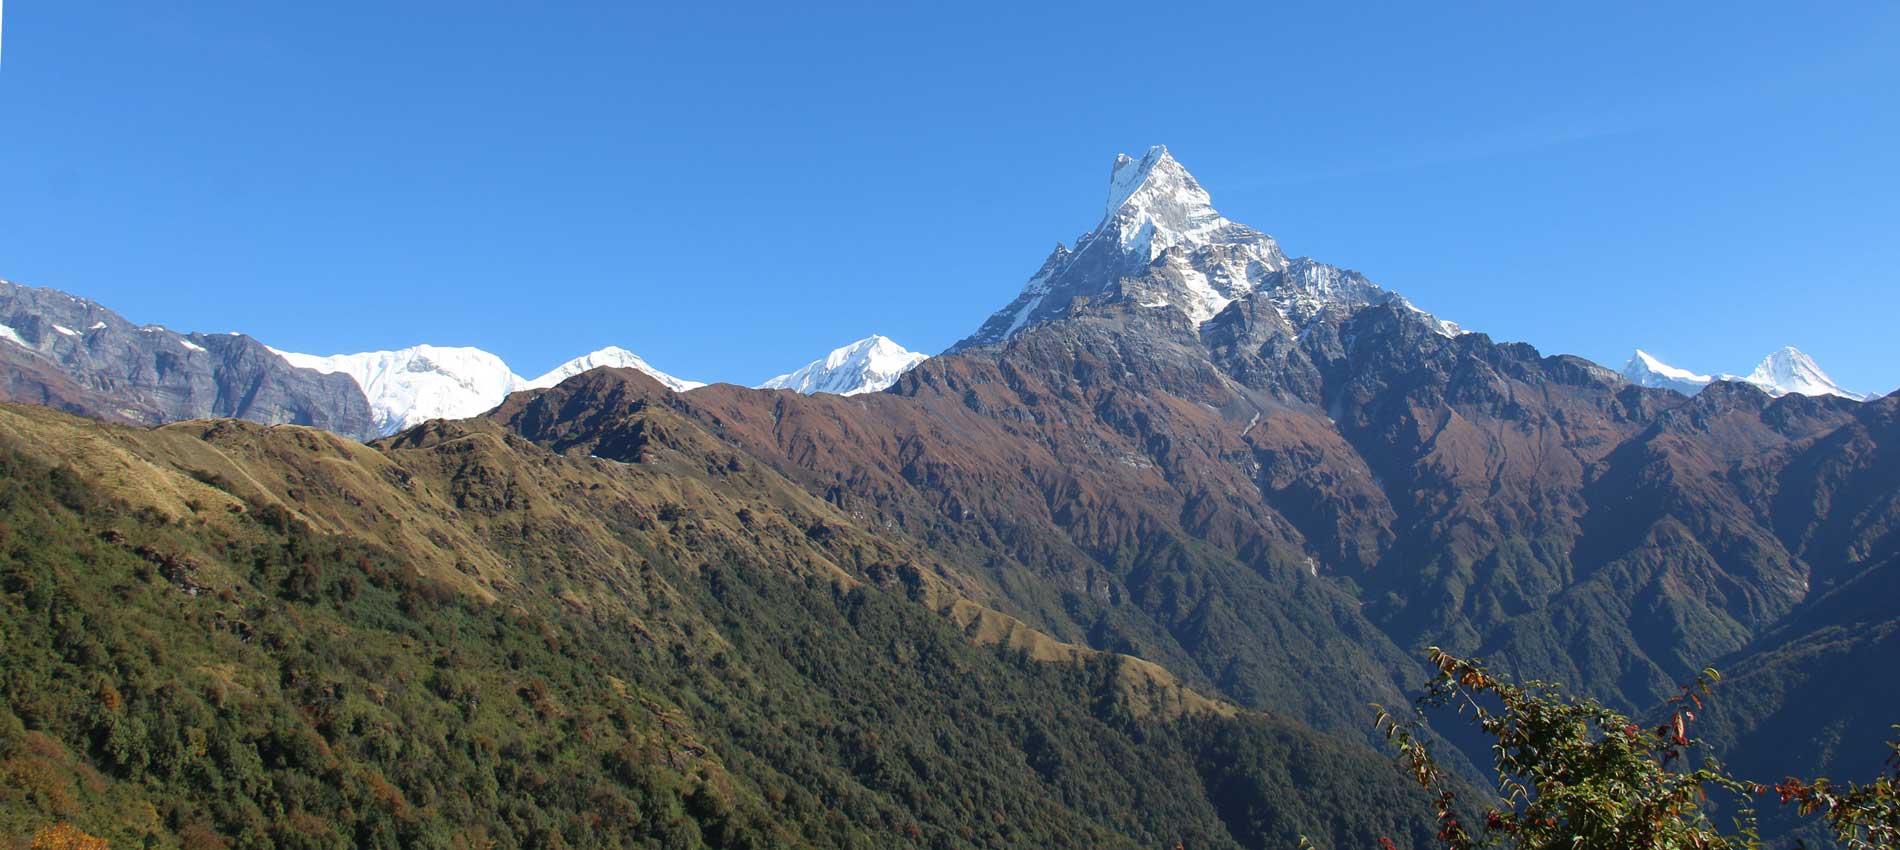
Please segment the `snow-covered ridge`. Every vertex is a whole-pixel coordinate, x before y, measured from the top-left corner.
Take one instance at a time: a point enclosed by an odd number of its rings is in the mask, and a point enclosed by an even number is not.
[[[881,335],[873,335],[832,351],[826,356],[790,373],[775,377],[758,385],[762,389],[790,389],[804,394],[823,393],[846,395],[880,391],[894,384],[902,374],[927,359],[927,355],[910,351]]]
[[[554,386],[569,377],[602,366],[638,368],[678,392],[703,385],[696,382],[685,381],[658,371],[627,350],[612,346],[574,359],[531,381],[516,374],[499,356],[478,348],[420,345],[398,350],[319,356],[270,349],[292,365],[325,373],[344,373],[353,378],[367,396],[379,433],[387,436],[432,419],[460,419],[474,417],[495,408],[513,392]]]
[[[1631,368],[1640,368],[1643,372],[1653,374],[1670,380],[1685,381],[1705,384],[1714,380],[1712,376],[1699,374],[1664,363],[1643,350],[1637,349],[1631,361]]]
[[[1672,389],[1692,395],[1715,381],[1735,381],[1749,383],[1776,397],[1789,394],[1816,396],[1831,395],[1857,400],[1872,400],[1875,396],[1846,390],[1830,378],[1811,357],[1789,345],[1768,355],[1747,375],[1724,374],[1706,375],[1670,365],[1639,349],[1621,372],[1625,378],[1641,386]]]
[[[1692,395],[1716,379],[1712,376],[1700,374],[1664,363],[1645,351],[1638,349],[1623,369],[1621,374],[1631,382],[1646,387],[1671,389]]]

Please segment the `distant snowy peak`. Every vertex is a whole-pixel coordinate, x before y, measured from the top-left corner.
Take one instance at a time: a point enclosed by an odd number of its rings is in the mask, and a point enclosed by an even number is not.
[[[1776,396],[1792,393],[1812,396],[1835,395],[1860,400],[1870,400],[1874,397],[1848,391],[1837,384],[1808,355],[1791,346],[1778,350],[1761,361],[1751,373],[1742,379],[1759,387]]]
[[[676,392],[704,385],[682,380],[656,370],[632,352],[613,346],[574,359],[531,381],[518,376],[499,356],[478,348],[420,345],[399,350],[320,356],[272,350],[293,366],[349,375],[361,387],[370,404],[379,433],[388,436],[432,419],[462,419],[476,416],[495,408],[513,392],[554,386],[569,377],[600,367],[629,367],[643,371]]]
[[[643,372],[677,393],[704,386],[703,382],[681,379],[654,368],[638,355],[617,346],[610,346],[569,361],[531,381],[525,382],[521,389],[535,389],[552,387],[571,377],[599,368],[631,368]]]
[[[1716,380],[1748,382],[1775,397],[1793,393],[1812,396],[1834,395],[1856,400],[1871,400],[1873,396],[1851,392],[1838,385],[1806,354],[1793,347],[1783,347],[1762,361],[1745,377],[1731,374],[1707,375],[1669,365],[1642,350],[1637,350],[1621,373],[1625,378],[1641,386],[1673,389],[1691,396]]]
[[[1712,376],[1699,374],[1664,363],[1648,353],[1639,349],[1633,355],[1622,371],[1623,376],[1631,382],[1644,387],[1673,389],[1686,394],[1693,395],[1716,379]]]
[[[420,345],[399,350],[320,356],[272,350],[292,365],[327,373],[344,373],[355,379],[369,401],[379,433],[386,436],[435,418],[458,419],[474,417],[497,406],[523,382],[498,356],[478,348]]]
[[[874,335],[832,351],[824,358],[816,360],[793,372],[770,379],[760,385],[760,389],[790,389],[804,394],[823,393],[846,395],[880,391],[889,387],[904,373],[927,359],[927,355],[910,351],[881,335]]]
[[[1001,343],[1028,327],[1061,318],[1080,302],[1130,302],[1144,307],[1177,309],[1196,322],[1206,322],[1236,300],[1261,292],[1299,327],[1330,311],[1384,303],[1425,315],[1402,297],[1378,287],[1357,273],[1305,259],[1289,260],[1271,236],[1223,217],[1213,206],[1209,193],[1164,146],[1155,146],[1139,159],[1119,154],[1111,169],[1106,208],[1100,223],[1070,246],[1058,245],[1014,301],[992,315],[977,331],[950,350]],[[1434,319],[1435,327],[1448,336],[1462,332],[1456,325]]]

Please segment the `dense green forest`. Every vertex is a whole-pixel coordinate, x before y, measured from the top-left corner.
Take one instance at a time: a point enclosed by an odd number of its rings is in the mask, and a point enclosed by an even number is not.
[[[598,609],[572,611],[551,588],[524,586],[513,597],[489,602],[414,572],[386,551],[353,539],[315,533],[283,508],[259,503],[217,522],[124,506],[70,472],[6,450],[0,463],[0,832],[21,839],[65,822],[120,847],[703,847],[946,848],[1283,847],[1309,834],[1338,847],[1369,847],[1382,835],[1414,847],[1430,841],[1429,805],[1387,757],[1257,713],[1147,714],[1131,701],[1111,655],[1066,664],[1031,660],[1020,649],[976,645],[897,581],[886,587],[829,581],[743,561],[685,566],[658,559],[626,567],[627,582],[655,572],[671,585],[664,632]]]

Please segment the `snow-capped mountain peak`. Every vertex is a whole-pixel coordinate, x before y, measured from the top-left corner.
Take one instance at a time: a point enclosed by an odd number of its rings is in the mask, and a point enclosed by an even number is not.
[[[706,385],[704,383],[677,378],[653,367],[637,354],[617,346],[608,346],[564,363],[531,381],[524,382],[520,389],[535,389],[552,387],[569,378],[597,368],[633,368],[652,377],[675,392],[681,392]]]
[[[1102,226],[1097,228],[1097,234],[1113,232],[1124,253],[1146,254],[1149,261],[1167,248],[1203,240],[1230,223],[1213,207],[1210,195],[1164,146],[1154,146],[1139,160],[1118,153],[1111,175],[1107,208]]]
[[[759,385],[760,389],[790,389],[804,394],[825,393],[848,395],[879,391],[889,387],[905,372],[927,359],[927,355],[910,351],[882,335],[874,335],[839,348],[793,372],[775,377]]]
[[[1736,381],[1751,384],[1776,397],[1792,393],[1812,396],[1833,395],[1858,400],[1870,400],[1872,396],[1851,392],[1838,385],[1808,355],[1791,346],[1776,351],[1760,362],[1750,374],[1744,376],[1731,374],[1707,375],[1667,364],[1642,350],[1638,349],[1621,372],[1625,378],[1641,386],[1673,389],[1693,396],[1714,381]]]
[[[1113,215],[1136,191],[1144,187],[1152,171],[1164,161],[1178,165],[1164,144],[1150,147],[1144,158],[1138,160],[1124,153],[1117,153],[1112,167],[1107,204],[1104,213],[1105,217]]]
[[[1625,378],[1638,385],[1653,388],[1667,388],[1693,395],[1714,380],[1713,376],[1700,374],[1665,363],[1645,351],[1638,348],[1621,372]]]
[[[1379,287],[1355,272],[1309,260],[1289,260],[1271,236],[1223,217],[1213,206],[1209,193],[1164,146],[1155,146],[1139,159],[1118,154],[1111,169],[1104,217],[1095,229],[1078,238],[1073,249],[1059,244],[1014,301],[991,316],[975,333],[953,346],[951,351],[1006,341],[1028,327],[1061,318],[1077,305],[1127,302],[1146,308],[1173,308],[1197,323],[1208,321],[1233,301],[1262,293],[1297,326],[1303,327],[1327,311],[1385,303],[1425,315],[1403,298]],[[1431,320],[1447,336],[1461,332],[1454,324]]]
[[[368,400],[378,432],[386,437],[432,419],[460,419],[474,417],[495,408],[512,392],[549,387],[590,369],[608,366],[640,369],[676,392],[704,385],[679,379],[654,369],[636,354],[613,346],[574,359],[531,381],[518,376],[499,356],[478,348],[422,345],[396,350],[320,356],[270,349],[292,365],[325,373],[343,373],[354,379]]]
[[[1808,355],[1791,346],[1778,350],[1762,360],[1744,380],[1755,385],[1776,396],[1792,393],[1814,396],[1835,395],[1865,401],[1865,396],[1845,390],[1836,383]]]
[[[325,373],[346,373],[358,383],[369,401],[378,431],[386,436],[435,418],[459,419],[476,416],[496,406],[522,382],[499,356],[477,348],[422,345],[396,350],[320,356],[272,350],[292,365]]]

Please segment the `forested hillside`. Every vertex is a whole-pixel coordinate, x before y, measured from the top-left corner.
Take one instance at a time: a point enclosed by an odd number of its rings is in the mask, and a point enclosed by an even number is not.
[[[755,505],[721,518],[718,488],[652,512],[625,501],[619,515],[539,519],[525,480],[504,481],[498,466],[511,452],[546,485],[570,468],[604,467],[457,430],[391,453],[460,470],[444,481],[423,463],[374,470],[393,492],[450,493],[467,527],[495,541],[507,574],[470,578],[483,556],[469,550],[460,582],[367,536],[314,531],[332,505],[384,516],[382,535],[416,507],[321,478],[322,453],[348,445],[303,429],[214,426],[187,433],[121,431],[41,411],[6,408],[0,471],[0,694],[0,830],[16,837],[61,820],[122,846],[251,847],[1156,847],[1279,847],[1311,834],[1341,846],[1368,846],[1379,835],[1422,847],[1427,811],[1387,756],[1188,693],[1132,658],[1055,648],[1046,638],[983,638],[982,614],[946,615],[913,567],[821,572],[784,560],[669,542],[685,535],[705,544],[730,520],[764,531],[790,516]],[[815,524],[786,541],[786,551],[844,553],[846,533]],[[300,483],[288,508],[254,488],[267,469]],[[49,465],[34,456],[82,447],[92,471]],[[174,460],[243,457],[242,462],[180,474]],[[309,468],[268,460],[277,451],[301,457]]]

